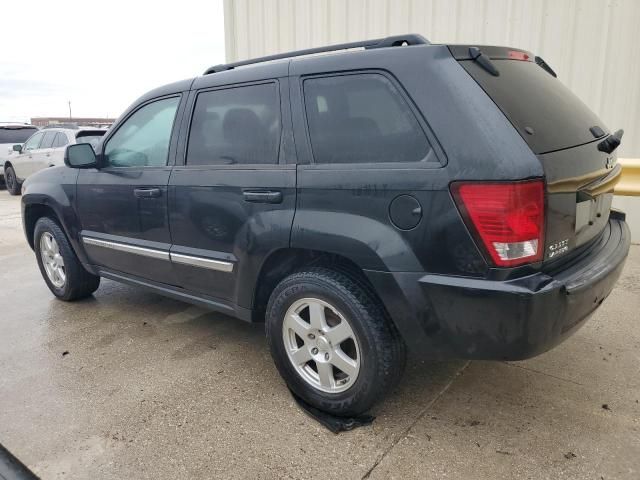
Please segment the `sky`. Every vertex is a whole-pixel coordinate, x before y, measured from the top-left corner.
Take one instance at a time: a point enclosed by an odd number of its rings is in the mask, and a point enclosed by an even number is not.
[[[170,1],[112,0],[94,2],[71,0],[29,0],[1,2],[2,24],[0,28],[0,121],[25,121],[38,116],[69,116],[69,100],[73,117],[117,117],[134,101],[147,91],[167,83],[200,75],[210,66],[224,62],[224,28],[222,0],[174,0]]]

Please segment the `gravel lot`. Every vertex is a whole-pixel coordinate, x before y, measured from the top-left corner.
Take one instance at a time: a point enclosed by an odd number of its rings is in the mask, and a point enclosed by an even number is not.
[[[0,442],[43,478],[345,478],[583,478],[594,479],[640,479],[640,246],[633,247],[622,278],[610,298],[584,328],[557,349],[524,363],[470,362],[423,363],[412,358],[402,384],[375,411],[374,425],[334,436],[299,410],[272,365],[261,325],[250,325],[176,301],[105,280],[93,298],[73,304],[56,301],[45,286],[21,229],[19,199],[0,191]]]

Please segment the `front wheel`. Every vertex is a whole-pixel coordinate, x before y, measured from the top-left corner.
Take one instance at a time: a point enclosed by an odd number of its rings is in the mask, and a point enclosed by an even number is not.
[[[15,172],[12,166],[7,166],[4,173],[5,177],[5,184],[8,191],[11,195],[19,195],[21,192],[21,186],[17,179]]]
[[[52,218],[42,217],[36,223],[34,233],[34,248],[41,273],[48,287],[55,296],[63,300],[70,301],[87,297],[97,290],[101,278],[86,271],[73,250],[60,226]]]
[[[272,356],[279,371],[291,390],[310,404],[331,414],[345,416],[361,414],[367,410],[400,380],[404,366],[405,350],[403,343],[380,302],[364,282],[351,275],[325,268],[313,268],[288,276],[276,287],[270,298],[266,314],[266,330]]]

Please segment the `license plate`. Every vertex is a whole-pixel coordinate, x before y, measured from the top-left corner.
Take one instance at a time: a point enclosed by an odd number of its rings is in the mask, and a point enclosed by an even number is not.
[[[595,224],[596,217],[602,215],[604,195],[599,196],[591,199],[580,201],[576,203],[575,230],[576,233],[585,227]]]

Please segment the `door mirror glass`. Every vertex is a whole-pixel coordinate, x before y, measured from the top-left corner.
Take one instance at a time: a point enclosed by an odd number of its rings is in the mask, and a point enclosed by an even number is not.
[[[66,165],[72,168],[93,168],[97,167],[97,159],[94,150],[90,144],[83,143],[79,144],[74,144],[67,147],[65,151],[64,161]]]
[[[20,153],[22,152],[22,145],[20,144],[15,144],[17,145],[13,145],[13,151]]]

